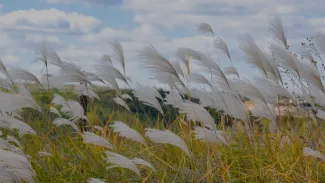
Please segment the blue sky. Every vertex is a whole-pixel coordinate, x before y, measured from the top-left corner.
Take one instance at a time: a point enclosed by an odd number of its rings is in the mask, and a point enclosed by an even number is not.
[[[196,23],[206,22],[212,25],[216,36],[223,38],[227,43],[238,70],[245,75],[250,75],[255,72],[245,64],[243,55],[238,46],[238,39],[249,32],[262,49],[267,50],[268,44],[272,39],[268,29],[268,20],[277,13],[282,16],[286,29],[289,43],[293,49],[298,49],[301,41],[319,31],[324,31],[325,25],[325,13],[323,9],[325,1],[321,0],[315,0],[311,2],[304,0],[197,0],[23,0],[0,0],[0,57],[9,67],[23,67],[37,75],[41,75],[42,66],[36,63],[31,64],[35,57],[35,51],[44,40],[63,57],[68,59],[78,64],[85,70],[92,71],[92,65],[104,54],[109,54],[107,42],[114,39],[120,39],[125,50],[127,74],[139,82],[148,83],[148,74],[140,68],[136,51],[150,43],[154,45],[162,54],[171,59],[177,48],[186,47],[216,55],[216,51],[212,45],[213,38],[209,35],[196,33]],[[221,54],[220,59],[221,68],[229,65],[228,60]]]

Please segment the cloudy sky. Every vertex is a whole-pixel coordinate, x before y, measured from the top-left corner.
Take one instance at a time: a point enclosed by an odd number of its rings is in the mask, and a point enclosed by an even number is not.
[[[241,72],[249,76],[253,71],[245,65],[243,54],[238,47],[238,40],[244,35],[249,33],[263,49],[267,49],[268,43],[272,38],[268,30],[268,20],[276,14],[281,15],[286,28],[289,43],[292,48],[298,48],[300,42],[317,31],[324,31],[325,23],[325,0],[315,0],[311,1],[305,0],[0,0],[0,56],[4,63],[12,67],[23,67],[37,75],[40,75],[42,68],[41,64],[32,63],[35,57],[35,51],[43,40],[47,41],[48,45],[55,50],[62,56],[80,65],[84,70],[92,71],[91,65],[103,55],[109,53],[107,42],[114,39],[119,39],[124,47],[126,56],[126,73],[138,82],[149,83],[147,75],[139,66],[139,59],[136,51],[149,44],[153,44],[165,57],[171,58],[178,47],[187,47],[213,54],[217,53],[212,46],[212,35],[196,33],[196,23],[205,22],[211,24],[217,37],[221,37],[227,42],[234,61]],[[223,68],[229,63],[224,56],[220,56],[220,63]]]

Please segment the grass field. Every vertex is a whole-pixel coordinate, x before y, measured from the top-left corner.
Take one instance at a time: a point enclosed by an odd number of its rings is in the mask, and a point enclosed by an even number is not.
[[[104,182],[181,182],[185,183],[204,182],[325,182],[325,150],[324,121],[325,91],[323,84],[321,51],[325,51],[325,34],[319,34],[317,38],[304,45],[307,50],[300,57],[290,51],[283,28],[281,19],[277,17],[270,21],[271,32],[275,35],[276,43],[272,43],[270,47],[273,54],[265,53],[257,47],[253,39],[249,36],[241,42],[241,48],[247,56],[247,63],[259,70],[261,74],[253,79],[242,78],[232,61],[227,45],[222,39],[213,37],[215,48],[228,57],[233,67],[223,69],[211,58],[204,53],[187,48],[180,48],[176,54],[179,61],[173,62],[162,56],[154,47],[148,46],[139,52],[140,65],[149,71],[154,82],[168,86],[169,92],[141,85],[131,86],[130,79],[125,72],[125,64],[122,45],[117,41],[110,42],[111,56],[104,55],[100,61],[94,65],[95,73],[84,72],[75,64],[62,60],[56,52],[41,49],[40,64],[44,64],[47,75],[43,75],[41,79],[22,69],[9,69],[1,61],[0,70],[5,77],[0,79],[2,90],[0,94],[0,129],[0,182],[72,183],[85,182],[97,183]],[[278,112],[280,100],[305,112],[300,114]],[[203,33],[214,33],[210,25],[202,22],[197,29]],[[59,67],[60,71],[57,75],[49,75],[48,65]],[[299,103],[298,96],[302,96],[311,105],[310,109],[305,108]],[[88,96],[88,103],[86,113],[78,96]],[[205,74],[194,73],[191,67],[200,67]],[[207,90],[196,90],[194,85],[203,85]],[[106,85],[101,87],[93,86],[96,81]],[[123,67],[121,71],[113,65],[117,63]],[[121,81],[128,89],[121,89]],[[81,122],[85,123],[86,130],[82,128]],[[22,79],[32,84],[21,83]],[[288,82],[295,86],[289,89]]]

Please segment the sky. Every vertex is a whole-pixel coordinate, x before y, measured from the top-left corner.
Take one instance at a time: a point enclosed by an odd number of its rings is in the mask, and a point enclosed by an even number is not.
[[[135,81],[145,84],[152,84],[152,81],[148,80],[148,72],[140,67],[140,62],[137,51],[150,44],[154,45],[165,57],[172,59],[177,49],[183,47],[190,48],[214,55],[218,52],[213,46],[213,37],[209,34],[201,34],[196,31],[196,24],[203,22],[209,23],[214,30],[216,37],[221,37],[228,45],[234,64],[243,75],[252,75],[255,71],[247,66],[244,55],[238,45],[238,40],[249,33],[263,50],[267,50],[272,37],[268,30],[268,21],[275,15],[280,15],[283,20],[287,34],[289,45],[294,49],[298,49],[301,42],[319,31],[325,31],[325,0],[319,0],[308,1],[304,0],[0,0],[0,57],[8,67],[20,67],[26,69],[39,77],[43,71],[41,63],[33,63],[36,56],[36,51],[41,45],[42,41],[46,41],[49,47],[57,51],[60,56],[77,64],[84,70],[93,72],[92,66],[104,54],[110,54],[108,42],[117,39],[121,42],[124,48],[126,61],[126,74]],[[221,67],[229,66],[229,61],[221,54],[218,61]]]

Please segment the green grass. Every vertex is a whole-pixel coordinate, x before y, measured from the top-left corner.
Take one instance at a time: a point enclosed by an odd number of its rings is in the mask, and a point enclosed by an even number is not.
[[[176,120],[170,122],[168,129],[177,134],[184,140],[192,153],[190,157],[176,147],[170,145],[154,144],[147,138],[148,146],[120,137],[109,128],[109,124],[117,120],[124,122],[144,136],[144,128],[149,127],[161,129],[165,129],[163,121],[159,120],[143,123],[136,114],[128,113],[123,110],[111,109],[109,113],[103,114],[107,117],[106,125],[98,118],[97,114],[100,109],[99,104],[92,104],[87,115],[91,125],[103,125],[104,131],[103,135],[114,147],[113,151],[130,158],[139,157],[149,162],[157,169],[156,173],[144,166],[137,166],[141,172],[141,177],[126,169],[121,168],[105,169],[110,165],[105,160],[104,153],[107,149],[97,146],[84,144],[81,138],[68,126],[56,127],[52,125],[53,115],[48,113],[48,105],[43,104],[43,112],[39,114],[31,111],[24,111],[24,117],[29,125],[38,132],[38,136],[26,135],[21,139],[17,137],[23,145],[24,152],[31,156],[30,160],[36,172],[35,182],[46,183],[68,182],[72,183],[85,182],[90,178],[98,178],[110,182],[214,182],[325,182],[325,164],[319,160],[303,156],[302,151],[303,147],[313,145],[314,149],[324,152],[325,137],[322,132],[324,128],[323,124],[314,124],[306,119],[296,119],[292,121],[282,121],[282,130],[278,135],[257,131],[248,138],[242,126],[238,125],[235,130],[225,128],[229,136],[230,146],[207,143],[195,140],[192,130],[193,126],[190,122],[186,124],[184,115],[178,115]],[[53,155],[41,157],[38,153],[44,151]],[[287,128],[288,124],[293,124],[291,128]],[[218,121],[220,125],[223,121]]]

